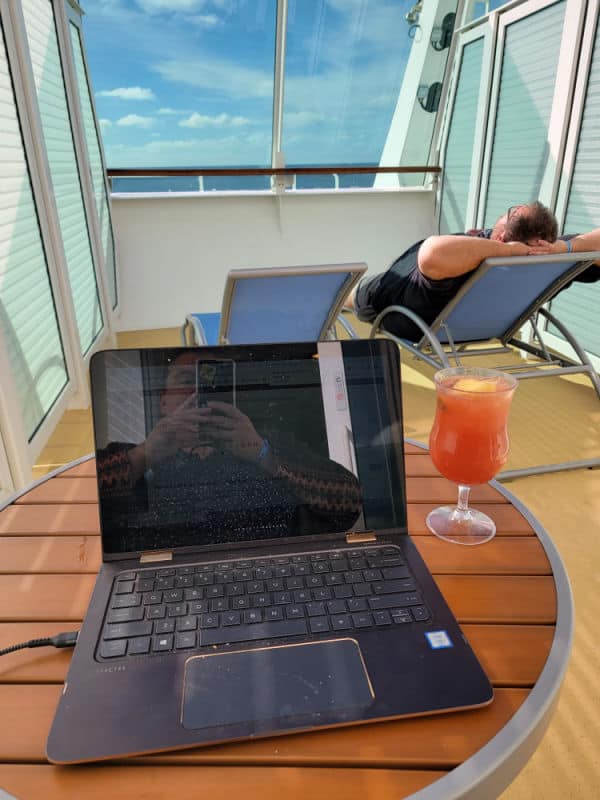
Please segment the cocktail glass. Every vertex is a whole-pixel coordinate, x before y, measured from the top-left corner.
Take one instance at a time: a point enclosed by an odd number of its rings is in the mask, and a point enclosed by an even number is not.
[[[430,454],[434,464],[442,475],[458,484],[458,506],[443,506],[430,512],[426,520],[427,526],[436,536],[447,541],[467,545],[474,545],[486,542],[494,536],[496,529],[494,521],[484,513],[469,506],[468,499],[471,486],[486,483],[494,477],[507,460],[509,447],[507,423],[510,406],[517,382],[513,376],[496,370],[457,367],[440,370],[434,375],[437,397],[436,413],[430,436]]]

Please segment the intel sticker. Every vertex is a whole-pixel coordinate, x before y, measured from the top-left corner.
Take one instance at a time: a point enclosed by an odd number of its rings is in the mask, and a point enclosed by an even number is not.
[[[425,635],[429,644],[432,649],[437,649],[453,647],[453,645],[446,631],[440,630],[442,631],[426,632]]]

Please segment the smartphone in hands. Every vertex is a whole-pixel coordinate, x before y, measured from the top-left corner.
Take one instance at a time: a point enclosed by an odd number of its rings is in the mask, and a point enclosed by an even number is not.
[[[215,359],[211,360],[196,360],[196,394],[198,407],[205,407],[209,400],[217,401],[236,406],[235,362],[231,359]]]

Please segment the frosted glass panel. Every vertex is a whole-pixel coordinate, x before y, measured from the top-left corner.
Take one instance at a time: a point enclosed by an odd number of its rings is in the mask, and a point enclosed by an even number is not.
[[[117,295],[116,272],[113,232],[105,180],[105,174],[95,117],[91,100],[91,94],[83,54],[83,44],[79,28],[74,23],[69,24],[81,108],[84,126],[85,135],[93,182],[104,256],[112,307],[116,307],[118,299]]]
[[[541,185],[549,162],[548,130],[554,92],[565,7],[564,0],[506,26],[507,27],[503,57],[489,181],[486,202],[484,224],[489,227],[512,205],[529,202],[539,198]]]
[[[23,417],[24,428],[30,440],[67,383],[68,377],[47,266],[24,149],[4,41],[0,35],[0,172],[2,179],[0,186],[0,326],[14,377]]]
[[[483,37],[468,44],[463,48],[457,86],[444,159],[442,198],[441,205],[440,233],[465,231],[466,227],[466,212],[473,166],[473,159],[478,100],[480,86],[484,40]]]
[[[23,0],[23,11],[44,137],[68,270],[82,352],[86,353],[101,330],[103,325],[91,247],[66,97],[51,0]]]
[[[581,233],[592,229],[600,225],[600,22],[597,29],[581,128],[572,182],[569,195],[564,229],[565,233]],[[600,283],[592,284],[575,284],[551,303],[551,310],[574,331],[580,343],[590,353],[600,357],[600,325],[598,321],[598,310],[600,306]],[[551,332],[560,337],[559,332],[550,327]]]

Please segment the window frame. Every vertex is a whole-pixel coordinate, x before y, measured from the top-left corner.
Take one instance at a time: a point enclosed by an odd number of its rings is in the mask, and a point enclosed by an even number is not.
[[[64,71],[67,77],[66,84],[67,101],[71,118],[75,147],[84,189],[83,193],[88,221],[101,308],[104,319],[103,330],[96,339],[86,355],[88,360],[95,351],[106,345],[102,343],[103,336],[107,335],[113,346],[115,342],[112,333],[112,321],[119,308],[118,273],[118,261],[112,223],[112,213],[110,189],[106,173],[106,162],[102,138],[98,125],[98,115],[89,79],[89,68],[85,48],[82,46],[82,57],[98,145],[104,176],[103,180],[108,210],[111,235],[113,249],[117,304],[113,307],[111,299],[102,239],[102,232],[99,225],[99,211],[97,207],[83,119],[78,90],[78,80],[69,28],[69,24],[75,24],[82,40],[82,10],[74,0],[51,0],[55,11],[55,17]]]
[[[440,166],[444,167],[458,88],[458,79],[463,61],[464,48],[476,40],[483,39],[482,67],[478,99],[473,151],[467,205],[465,212],[465,229],[475,226],[478,201],[478,193],[477,188],[480,184],[484,160],[484,146],[486,138],[493,72],[492,68],[497,26],[497,15],[491,14],[472,22],[456,32],[457,42],[453,58],[453,69],[448,96],[447,110],[442,129],[438,150],[440,154]],[[444,181],[445,177],[443,172],[439,184],[436,200],[436,210],[438,229],[441,219]]]

